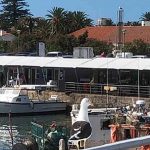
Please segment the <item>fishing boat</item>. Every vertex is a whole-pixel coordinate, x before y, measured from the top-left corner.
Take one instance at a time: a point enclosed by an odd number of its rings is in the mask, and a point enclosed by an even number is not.
[[[117,111],[115,115],[114,122],[114,123],[109,126],[111,128],[111,132],[110,136],[111,138],[110,143],[102,145],[97,146],[93,146],[89,148],[86,149],[89,150],[108,150],[106,149],[112,150],[129,149],[148,150],[150,149],[150,131],[150,113],[149,109],[145,107],[145,102],[142,100],[137,100],[136,103],[129,107],[123,108]]]
[[[44,96],[41,96],[43,89],[47,88],[47,84],[46,86],[42,85],[19,85],[21,86],[15,85],[17,86],[9,87],[4,87],[0,88],[0,115],[6,115],[10,113],[13,115],[23,115],[42,114],[47,114],[51,112],[59,112],[57,113],[65,112],[66,110],[67,103],[62,101],[61,100],[57,95],[52,95],[48,98],[44,98]]]
[[[73,141],[69,142],[69,146],[73,149],[83,149],[83,147],[88,149],[88,148],[92,150],[101,149],[119,149],[121,145],[122,149],[132,148],[138,148],[141,150],[149,150],[150,146],[147,141],[150,139],[150,136],[148,137],[150,134],[150,111],[148,107],[147,108],[144,100],[138,100],[134,103],[133,101],[132,105],[123,107],[115,108],[110,108],[88,109],[88,114],[90,125],[91,123],[92,131],[91,136],[87,139],[86,140],[84,144],[83,145],[83,140],[79,139],[77,143]],[[78,105],[74,104],[71,113],[71,120],[73,125],[76,121],[78,117],[79,113],[79,109]],[[76,137],[80,137],[77,134]]]
[[[68,141],[68,145],[69,149],[83,149],[91,147],[105,144],[110,142],[110,128],[109,126],[112,122],[114,117],[115,111],[116,113],[117,108],[88,108],[88,112],[82,112],[84,113],[88,113],[89,122],[91,126],[92,130],[91,132],[91,136],[85,139],[72,139]],[[78,122],[78,118],[80,114],[79,113],[80,109],[78,104],[74,104],[72,107],[71,116],[71,122],[73,127],[76,122]],[[79,134],[80,135],[75,135],[75,137],[78,137],[83,135],[80,133],[84,130],[82,129],[85,128],[86,132],[88,132],[88,128],[84,127],[79,128],[80,125],[78,125],[78,126],[79,130],[81,128],[81,131]],[[85,116],[87,115],[83,114],[81,115]],[[79,124],[81,122],[80,120]],[[76,132],[76,129],[75,130]]]

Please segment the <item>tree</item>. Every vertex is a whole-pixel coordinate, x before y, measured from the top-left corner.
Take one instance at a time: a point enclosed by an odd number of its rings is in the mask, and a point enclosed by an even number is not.
[[[111,51],[113,47],[114,46],[110,43],[109,43],[102,41],[98,41],[94,39],[87,39],[86,43],[83,45],[81,46],[89,47],[93,47],[94,53],[96,55],[101,55],[99,54],[104,53],[106,56],[107,54],[113,52]]]
[[[73,14],[73,23],[74,27],[73,25],[73,31],[74,31],[78,30],[87,26],[92,26],[92,19],[86,17],[88,16],[83,12],[79,11],[74,11]]]
[[[132,52],[134,55],[146,55],[150,53],[149,44],[145,43],[144,42],[144,41],[140,39],[138,39],[134,40],[134,41],[130,43],[126,43],[125,46],[125,50],[128,51]]]
[[[88,31],[85,31],[83,34],[78,37],[79,44],[82,45],[83,45],[87,42],[88,38]]]
[[[124,23],[124,26],[141,26],[141,23],[139,21],[135,21],[131,22],[129,21],[126,23]]]
[[[66,11],[62,8],[54,7],[52,10],[48,11],[50,13],[46,15],[48,18],[49,22],[51,25],[51,29],[53,34],[62,33],[64,33],[64,27],[65,17]]]
[[[2,19],[3,21],[1,24],[1,28],[6,29],[11,28],[13,26],[15,27],[16,26],[19,19],[23,17],[31,16],[31,13],[28,11],[30,10],[24,7],[28,7],[27,3],[25,2],[23,1],[25,0],[2,0],[1,5],[2,3],[2,10],[0,12],[1,12],[0,17],[1,21]]]
[[[51,30],[53,34],[64,33],[62,34],[66,33],[64,34],[70,33],[77,30],[87,26],[91,26],[92,24],[92,19],[86,17],[88,16],[83,12],[77,11],[72,12],[70,11],[66,11],[62,8],[54,7],[51,11],[47,11],[49,12],[48,16],[47,14],[48,20],[51,25]]]
[[[64,53],[72,53],[73,49],[74,46],[75,48],[78,44],[78,41],[76,37],[70,35],[56,34],[52,39],[48,40],[46,44],[47,46],[47,50],[50,51],[60,51]]]
[[[144,21],[150,21],[150,12],[147,12],[143,14],[142,15],[140,19]]]

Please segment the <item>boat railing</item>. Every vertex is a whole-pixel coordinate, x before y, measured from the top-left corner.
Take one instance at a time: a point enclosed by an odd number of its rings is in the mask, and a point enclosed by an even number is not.
[[[148,136],[144,136],[136,138],[135,138],[124,140],[118,141],[116,142],[103,145],[89,148],[84,149],[87,150],[114,150],[129,149],[139,149],[140,146],[141,148],[142,149],[146,149],[141,147],[145,146],[143,145],[149,145],[150,137],[150,135],[146,135]]]
[[[65,92],[83,93],[94,94],[99,94],[103,95],[107,94],[117,96],[135,96],[146,97],[150,97],[150,86],[142,86],[138,87],[138,85],[122,85],[112,84],[106,85],[108,84],[91,83],[86,83],[70,82],[66,82],[65,85]]]

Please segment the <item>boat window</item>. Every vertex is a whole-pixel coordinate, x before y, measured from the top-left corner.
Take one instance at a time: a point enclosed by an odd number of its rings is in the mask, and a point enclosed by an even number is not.
[[[21,90],[13,90],[12,93],[13,94],[17,95],[16,94],[18,95],[20,91]]]
[[[12,94],[14,92],[11,90],[7,90],[6,89],[5,94]]]
[[[21,102],[21,98],[17,98],[16,101],[17,102]]]
[[[109,124],[110,126],[110,119],[101,119],[101,130],[109,130],[110,129]]]
[[[20,93],[20,95],[27,95],[28,91],[27,93],[27,90],[21,90]]]
[[[0,91],[0,94],[4,94],[5,92],[4,88],[3,90],[2,88]]]

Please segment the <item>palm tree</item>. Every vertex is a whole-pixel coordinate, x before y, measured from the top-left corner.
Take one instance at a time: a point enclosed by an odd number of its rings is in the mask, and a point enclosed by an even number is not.
[[[50,13],[47,15],[45,16],[47,16],[49,21],[51,25],[52,34],[53,33],[55,34],[60,33],[64,33],[64,24],[65,20],[66,10],[65,12],[63,8],[54,7],[51,11],[47,11]]]
[[[74,27],[74,31],[82,28],[88,26],[92,26],[92,20],[86,17],[88,16],[83,12],[79,11],[75,11],[74,13],[73,11],[73,15],[74,19],[73,17]]]
[[[74,26],[74,14],[70,11],[68,11],[65,16],[65,31],[66,33],[70,33],[74,31],[75,31],[74,28],[75,24]]]
[[[18,20],[17,29],[21,30],[22,32],[26,32],[30,34],[31,34],[36,22],[35,20],[36,19],[28,16],[24,17],[23,17]]]
[[[142,14],[142,17],[140,19],[144,21],[150,21],[150,12],[146,12],[145,14]]]
[[[44,40],[49,38],[51,34],[50,25],[46,19],[44,18],[35,18],[36,24],[36,26],[33,31],[34,31],[34,34],[38,41],[39,40],[45,41]]]

